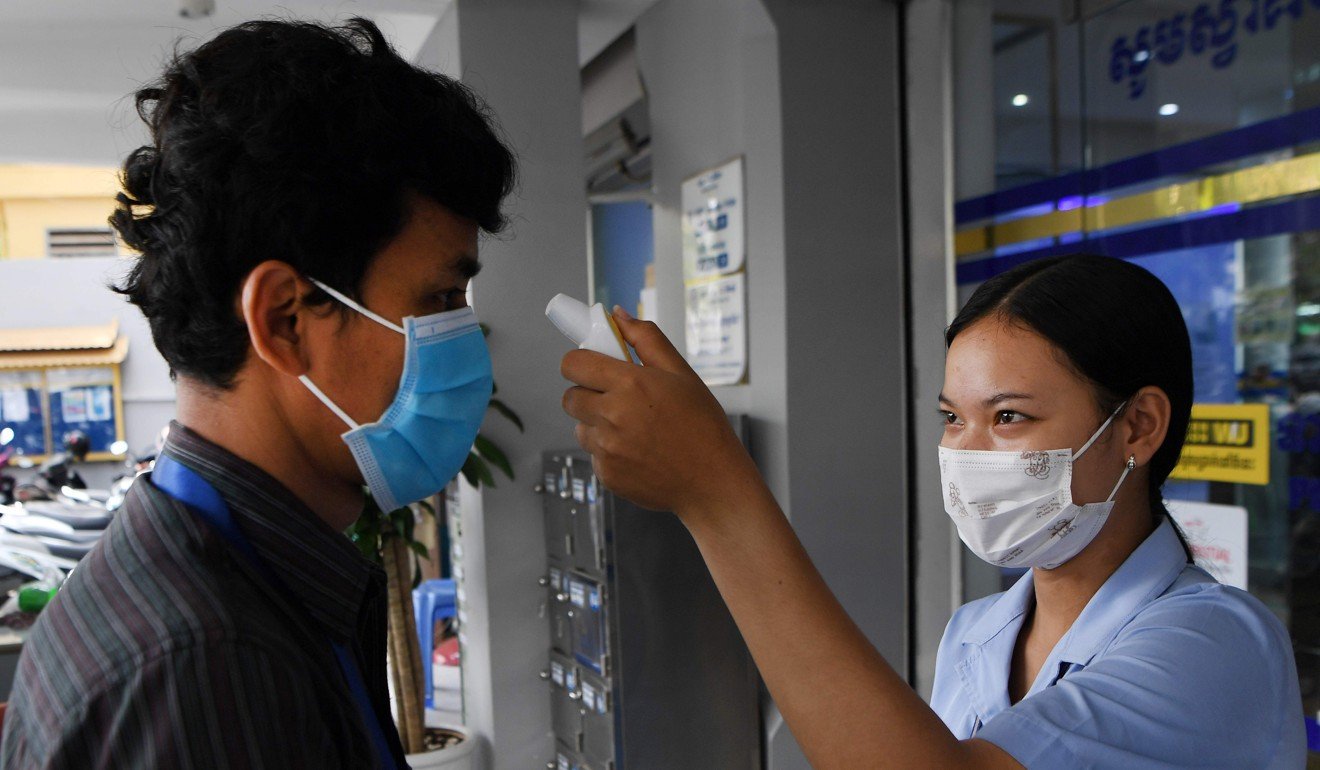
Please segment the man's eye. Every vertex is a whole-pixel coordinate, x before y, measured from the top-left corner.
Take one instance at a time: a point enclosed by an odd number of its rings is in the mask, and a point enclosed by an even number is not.
[[[456,309],[462,307],[467,292],[463,289],[452,289],[440,292],[436,295],[441,306],[446,310]]]

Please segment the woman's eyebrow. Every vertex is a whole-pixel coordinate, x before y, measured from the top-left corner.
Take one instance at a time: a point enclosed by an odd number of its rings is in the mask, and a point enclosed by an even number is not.
[[[1006,401],[1017,400],[1034,400],[1033,396],[1025,393],[1007,392],[1002,392],[994,395],[982,402],[987,407],[994,406]],[[955,407],[958,406],[942,392],[938,395],[938,401],[942,404]]]
[[[1032,394],[1009,392],[1001,392],[987,399],[982,403],[986,406],[995,406],[1006,401],[1021,400],[1034,400]]]

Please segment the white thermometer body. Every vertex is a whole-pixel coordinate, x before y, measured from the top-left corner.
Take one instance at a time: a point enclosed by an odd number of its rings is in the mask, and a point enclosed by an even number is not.
[[[610,356],[618,360],[628,362],[632,361],[627,345],[610,315],[600,303],[589,306],[564,294],[558,294],[548,303],[546,315],[562,333],[581,349],[590,350]]]

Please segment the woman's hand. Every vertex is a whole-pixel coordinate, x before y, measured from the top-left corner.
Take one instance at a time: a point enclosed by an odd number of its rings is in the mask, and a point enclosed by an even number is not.
[[[627,363],[590,351],[571,351],[563,359],[561,370],[565,378],[577,384],[563,395],[564,411],[580,422],[576,429],[577,441],[592,455],[595,472],[604,487],[647,508],[674,511],[685,520],[724,508],[723,501],[760,481],[756,469],[734,433],[720,404],[655,324],[632,319],[624,310],[615,308],[614,319],[626,341],[635,348],[643,366]]]
[[[578,384],[564,395],[565,410],[578,421],[578,441],[591,453],[598,478],[613,491],[646,507],[673,510],[689,529],[774,698],[814,768],[1021,768],[1008,754],[986,741],[959,742],[908,684],[886,663],[833,596],[734,434],[719,403],[654,324],[635,321],[616,308],[614,318],[626,340],[633,345],[645,366],[622,362],[594,352],[573,351],[563,358],[563,376]],[[811,628],[811,634],[784,634],[784,628]]]

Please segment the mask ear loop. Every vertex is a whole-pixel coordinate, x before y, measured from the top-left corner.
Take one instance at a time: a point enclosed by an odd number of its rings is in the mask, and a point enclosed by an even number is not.
[[[368,318],[401,334],[407,335],[406,329],[375,313],[328,285],[314,278],[308,277],[310,282],[342,303],[362,314]],[[335,403],[318,387],[311,380],[307,375],[301,375],[298,380],[329,409],[353,430],[359,429],[360,425]]]
[[[355,421],[316,386],[307,375],[303,375],[298,378],[321,402],[349,426],[352,431],[357,429],[361,426]]]
[[[1111,414],[1094,434],[1090,438],[1072,457],[1074,461],[1080,458],[1099,438],[1128,404],[1125,400]]]
[[[336,299],[374,321],[386,327],[406,336],[407,332],[403,327],[394,323],[361,305],[344,294],[314,278],[308,277],[310,282]]]

